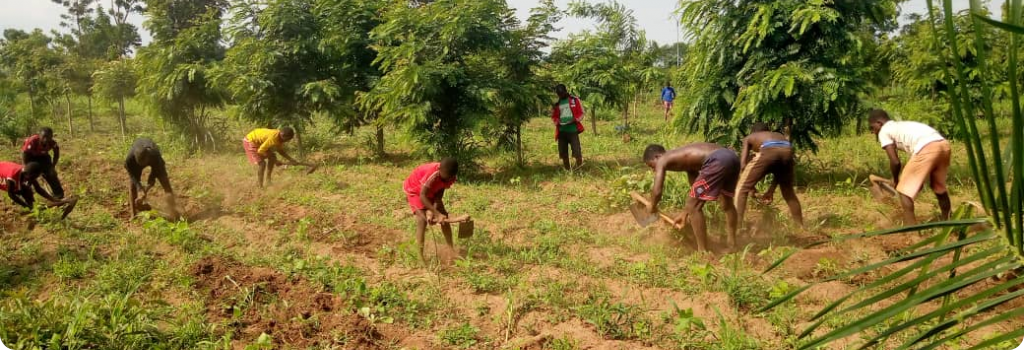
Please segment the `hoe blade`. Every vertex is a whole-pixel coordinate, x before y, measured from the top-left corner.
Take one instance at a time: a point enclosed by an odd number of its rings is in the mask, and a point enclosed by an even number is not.
[[[659,218],[657,214],[652,214],[647,212],[645,205],[635,202],[629,206],[629,208],[635,219],[638,225],[642,227],[646,227],[656,222]]]

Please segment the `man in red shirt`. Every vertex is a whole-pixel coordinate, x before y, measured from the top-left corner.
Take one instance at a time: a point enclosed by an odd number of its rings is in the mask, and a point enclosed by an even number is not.
[[[27,165],[31,163],[39,164],[40,169],[40,173],[51,189],[55,198],[64,198],[65,193],[56,171],[56,167],[60,158],[60,151],[59,146],[53,138],[54,134],[52,129],[48,127],[43,127],[39,133],[26,139],[21,149],[22,153],[23,163]],[[50,154],[51,150],[53,153],[52,160]]]
[[[555,136],[558,146],[559,156],[565,169],[570,171],[569,154],[570,147],[575,161],[574,167],[579,167],[582,163],[582,155],[579,134],[583,132],[584,128],[581,121],[585,114],[581,101],[576,97],[568,93],[566,86],[563,84],[558,84],[554,90],[560,100],[552,105],[552,118],[555,125]]]
[[[31,163],[24,166],[11,162],[0,162],[0,189],[6,192],[9,198],[17,204],[21,206],[29,209],[33,208],[34,202],[34,194],[33,189],[43,197],[53,202],[58,202],[60,201],[52,196],[40,186],[37,180],[42,171],[41,166],[37,163]]]

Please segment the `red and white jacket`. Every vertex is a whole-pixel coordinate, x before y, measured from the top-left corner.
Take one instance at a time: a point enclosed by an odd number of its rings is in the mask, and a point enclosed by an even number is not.
[[[583,106],[580,100],[576,97],[571,95],[567,98],[572,112],[574,121],[580,134],[584,131],[584,127],[581,121],[585,114]],[[555,138],[558,138],[561,114],[561,110],[557,101],[552,108],[552,119],[555,125]]]

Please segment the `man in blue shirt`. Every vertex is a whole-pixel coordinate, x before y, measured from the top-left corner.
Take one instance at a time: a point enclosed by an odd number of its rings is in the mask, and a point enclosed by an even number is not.
[[[666,83],[666,86],[662,90],[661,94],[664,106],[664,110],[665,120],[668,121],[671,110],[672,109],[674,100],[676,96],[676,92],[670,83]]]

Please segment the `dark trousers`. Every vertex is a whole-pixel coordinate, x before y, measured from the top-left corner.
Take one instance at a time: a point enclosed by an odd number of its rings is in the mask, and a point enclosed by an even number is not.
[[[52,162],[51,157],[48,155],[36,156],[28,156],[26,164],[31,163],[35,163],[39,164],[42,170],[42,176],[49,186],[53,196],[56,198],[64,198],[65,193],[56,171],[55,167]]]
[[[578,159],[582,158],[581,145],[578,133],[568,132],[560,132],[558,135],[558,147],[559,157],[562,159],[568,159],[569,155],[569,148],[571,147],[573,157]]]

